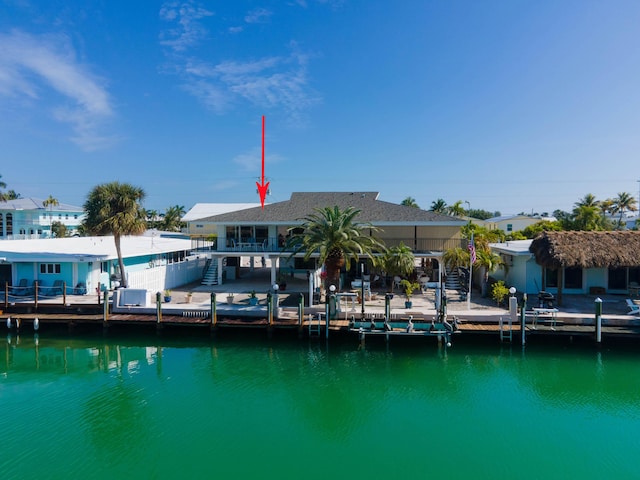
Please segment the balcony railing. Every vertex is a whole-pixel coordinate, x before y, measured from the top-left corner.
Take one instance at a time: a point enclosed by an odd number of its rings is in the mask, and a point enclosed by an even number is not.
[[[202,251],[211,251],[237,253],[251,253],[256,254],[274,252],[288,252],[292,249],[286,249],[282,240],[275,237],[261,239],[248,239],[244,240],[228,239],[216,239],[205,241],[201,239],[192,240],[193,250]],[[468,243],[466,239],[404,238],[391,238],[384,241],[387,248],[398,246],[402,243],[412,249],[414,253],[442,252],[457,247],[466,248]]]

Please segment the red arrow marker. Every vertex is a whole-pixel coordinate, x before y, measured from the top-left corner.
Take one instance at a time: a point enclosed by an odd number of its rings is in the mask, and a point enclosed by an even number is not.
[[[264,174],[265,166],[265,116],[262,116],[262,170],[261,183],[256,182],[257,187],[260,198],[262,209],[264,209],[264,204],[268,189],[269,185],[269,181],[265,184],[264,180],[265,178]]]

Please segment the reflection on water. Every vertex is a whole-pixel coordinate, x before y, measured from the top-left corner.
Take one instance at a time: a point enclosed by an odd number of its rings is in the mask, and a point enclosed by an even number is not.
[[[457,345],[452,349],[437,348],[436,344],[358,348],[357,343],[292,342],[154,337],[78,337],[20,335],[6,338],[0,370],[0,398],[3,406],[0,429],[17,444],[32,445],[42,462],[25,462],[23,454],[0,457],[0,470],[12,476],[63,476],[71,460],[76,474],[96,478],[118,475],[170,478],[176,475],[254,477],[268,471],[286,477],[304,470],[307,477],[323,478],[329,465],[339,469],[339,476],[387,475],[421,478],[430,474],[479,478],[574,477],[624,476],[637,470],[632,460],[639,443],[634,433],[640,425],[640,374],[636,352],[565,348],[521,348]],[[309,469],[310,460],[325,459],[325,469]],[[534,453],[523,458],[499,453],[515,451]],[[462,454],[465,461],[449,461]]]

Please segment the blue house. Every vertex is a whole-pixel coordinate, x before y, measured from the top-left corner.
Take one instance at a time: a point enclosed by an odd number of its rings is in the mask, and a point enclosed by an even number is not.
[[[65,285],[67,293],[79,294],[118,287],[123,276],[119,270],[117,253],[112,235],[96,237],[80,237],[31,240],[7,240],[0,242],[0,284],[2,292],[7,285],[14,294],[33,294],[34,282],[46,292],[58,295],[61,284]],[[157,234],[123,237],[121,243],[128,285],[132,288],[149,290],[155,292],[185,284],[200,279],[207,259],[202,255],[191,254],[191,241],[185,238],[167,237]]]
[[[494,272],[492,276],[498,280],[505,280],[506,286],[514,286],[518,291],[533,294],[543,290],[559,297],[563,294],[630,294],[637,289],[640,282],[640,232],[624,230],[622,231],[576,231],[544,232],[532,240],[512,241],[490,245],[491,249],[500,255],[508,268]]]
[[[57,205],[43,206],[45,199],[35,198],[21,198],[0,203],[0,239],[32,239],[52,237],[52,226],[54,222],[59,222],[67,228],[67,234],[71,236],[76,233],[84,217],[84,212],[82,207],[61,203]]]

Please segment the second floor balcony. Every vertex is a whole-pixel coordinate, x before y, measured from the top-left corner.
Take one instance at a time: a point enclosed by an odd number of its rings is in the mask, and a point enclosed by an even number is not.
[[[285,240],[283,238],[271,237],[270,238],[254,239],[250,238],[246,239],[236,239],[228,238],[224,239],[214,238],[209,240],[197,239],[192,239],[193,250],[204,251],[211,251],[235,253],[242,255],[259,254],[273,252],[290,252],[294,250],[287,247]],[[387,248],[395,247],[402,243],[410,248],[416,254],[440,253],[457,247],[466,248],[468,243],[467,239],[453,238],[446,239],[438,238],[388,238],[383,241]]]

